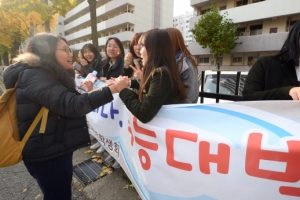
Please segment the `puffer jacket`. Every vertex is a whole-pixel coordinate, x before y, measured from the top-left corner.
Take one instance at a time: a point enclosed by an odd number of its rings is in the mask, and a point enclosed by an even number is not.
[[[19,62],[14,65],[9,66],[3,73],[4,82],[7,89],[15,86],[17,80],[17,88],[16,92],[18,125],[21,138],[23,138],[30,125],[43,105],[50,110],[49,111],[45,134],[38,134],[40,124],[37,125],[23,150],[23,160],[30,162],[44,162],[72,152],[82,147],[90,145],[90,141],[86,119],[86,114],[99,107],[113,100],[113,97],[108,87],[89,93],[81,94],[71,91],[61,84],[61,82],[47,71],[39,66],[39,58],[31,54],[23,54]]]

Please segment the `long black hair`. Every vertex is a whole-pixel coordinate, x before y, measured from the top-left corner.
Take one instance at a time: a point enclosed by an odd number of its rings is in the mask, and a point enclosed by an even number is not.
[[[105,54],[106,56],[105,61],[103,66],[107,65],[110,61],[112,59],[108,56],[107,51],[108,43],[110,40],[114,40],[117,44],[120,50],[119,55],[120,58],[124,58],[125,54],[123,46],[121,41],[116,37],[111,37],[107,39],[105,47]]]
[[[284,61],[287,62],[293,62],[294,66],[299,66],[299,55],[300,51],[299,49],[300,43],[299,45],[300,39],[300,21],[299,19],[290,31],[287,38],[284,43],[281,49],[275,56],[276,57],[283,57]]]
[[[152,75],[156,69],[161,70],[160,68],[164,67],[168,71],[171,80],[171,84],[177,89],[180,99],[186,99],[185,89],[183,84],[180,78],[180,75],[176,64],[175,55],[171,41],[167,31],[163,29],[151,29],[143,34],[140,38],[139,43],[146,48],[147,56],[148,57],[144,66],[142,84],[139,91],[139,99],[141,103],[143,100],[143,92],[149,79]]]
[[[68,44],[65,38],[64,38],[60,36],[49,33],[39,33],[32,37],[28,42],[26,49],[27,52],[32,53],[36,55],[40,58],[40,67],[43,68],[49,72],[56,78],[66,87],[70,90],[75,92],[76,91],[75,87],[74,76],[70,75],[75,72],[72,70],[67,70],[60,66],[57,61],[55,54],[57,48],[58,40],[62,40]]]

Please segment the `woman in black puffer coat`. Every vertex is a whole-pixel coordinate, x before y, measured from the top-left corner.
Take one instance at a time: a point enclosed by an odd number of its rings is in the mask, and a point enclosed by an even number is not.
[[[28,53],[22,54],[14,60],[18,63],[8,67],[3,73],[4,82],[7,89],[13,87],[17,83],[16,97],[17,101],[17,112],[19,131],[22,139],[39,111],[43,106],[49,109],[45,134],[39,134],[40,125],[38,124],[25,146],[23,150],[23,160],[26,167],[29,172],[37,181],[44,195],[44,199],[67,200],[71,200],[71,187],[73,167],[72,164],[72,155],[73,151],[85,146],[91,145],[86,120],[86,114],[99,107],[113,100],[112,93],[117,92],[116,86],[105,87],[101,90],[96,90],[89,93],[79,94],[75,89],[74,76],[74,72],[72,64],[72,52],[64,38],[46,33],[35,35],[29,42],[27,48]]]

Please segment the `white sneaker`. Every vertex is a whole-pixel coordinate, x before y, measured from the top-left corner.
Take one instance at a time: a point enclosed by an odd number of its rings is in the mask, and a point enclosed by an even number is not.
[[[105,150],[104,146],[102,146],[95,152],[99,154],[100,154],[104,152]]]
[[[111,166],[116,169],[116,168],[120,168],[121,167],[119,163],[116,161],[115,161],[113,165]]]
[[[97,149],[102,145],[98,142],[90,146],[90,149]]]
[[[114,160],[114,158],[110,155],[108,155],[105,160],[105,162],[110,162]]]

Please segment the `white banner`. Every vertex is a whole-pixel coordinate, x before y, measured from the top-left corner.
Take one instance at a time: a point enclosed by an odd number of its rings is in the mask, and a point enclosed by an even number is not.
[[[154,200],[195,199],[203,200],[226,199],[270,199],[283,200],[300,198],[300,117],[298,113],[300,102],[284,101],[275,101],[231,103],[204,105],[187,104],[164,106],[150,123],[144,124],[137,120],[126,108],[116,93],[114,101],[95,110],[87,115],[90,132],[120,164],[135,186],[142,199]]]

